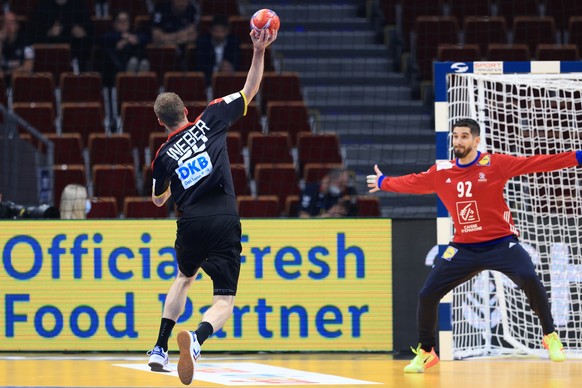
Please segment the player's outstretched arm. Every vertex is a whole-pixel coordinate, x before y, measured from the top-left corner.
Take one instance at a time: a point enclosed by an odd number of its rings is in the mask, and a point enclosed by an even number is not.
[[[379,191],[380,189],[378,185],[379,178],[383,175],[381,171],[376,164],[375,166],[374,164],[374,168],[376,175],[368,175],[367,178],[367,185],[370,189],[369,192],[372,193]]]
[[[276,40],[277,36],[277,31],[272,31],[264,28],[257,36],[252,30],[249,34],[253,43],[253,55],[251,65],[246,80],[245,84],[242,90],[249,104],[257,93],[260,85],[264,70],[264,59],[266,47]]]

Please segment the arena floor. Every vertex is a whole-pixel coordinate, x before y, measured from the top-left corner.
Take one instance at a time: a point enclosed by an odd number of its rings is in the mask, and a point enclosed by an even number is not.
[[[245,387],[319,385],[329,387],[364,387],[372,385],[382,387],[469,387],[473,388],[486,387],[524,387],[533,388],[540,387],[563,388],[577,385],[582,377],[582,360],[569,360],[563,363],[553,363],[548,360],[507,358],[454,361],[443,362],[423,374],[408,375],[401,372],[408,360],[398,360],[387,354],[253,354],[235,355],[217,354],[203,355],[198,364],[193,387],[245,386]],[[183,387],[175,373],[155,373],[148,370],[146,355],[98,354],[85,354],[73,355],[5,353],[0,355],[0,387]]]

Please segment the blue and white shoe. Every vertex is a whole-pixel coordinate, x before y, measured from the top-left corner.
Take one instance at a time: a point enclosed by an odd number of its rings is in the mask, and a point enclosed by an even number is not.
[[[183,330],[177,334],[177,341],[180,352],[179,360],[177,366],[178,376],[183,384],[188,385],[191,383],[194,377],[195,368],[195,364],[200,355],[201,347],[194,332]]]
[[[172,372],[171,366],[169,360],[168,352],[164,351],[162,347],[156,345],[153,349],[146,353],[150,356],[148,364],[153,372]]]

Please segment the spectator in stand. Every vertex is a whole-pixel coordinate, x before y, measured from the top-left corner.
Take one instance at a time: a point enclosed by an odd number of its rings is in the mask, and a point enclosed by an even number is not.
[[[152,19],[152,39],[154,44],[177,44],[183,60],[184,58],[186,44],[195,43],[197,36],[197,25],[196,27],[197,11],[193,4],[188,0],[165,0],[155,7]]]
[[[350,185],[350,172],[342,168],[337,168],[332,170],[317,183],[313,183],[307,184],[301,194],[300,200],[299,217],[304,218],[316,217],[321,218],[357,216],[357,206],[356,201],[357,193],[353,186]]]
[[[33,62],[34,56],[33,49],[27,44],[23,34],[20,33],[20,25],[14,13],[10,12],[5,12],[1,20],[2,24],[0,31],[0,65],[5,77],[5,83],[9,86],[11,82],[11,75],[15,73],[24,72],[31,73],[33,70]]]
[[[196,44],[197,56],[196,54],[197,62],[196,70],[204,72],[206,79],[207,85],[210,85],[213,72],[219,72],[228,74],[232,74],[239,69],[240,57],[240,41],[231,31],[227,16],[223,15],[215,15],[211,24],[209,33],[201,35],[198,39]]]
[[[70,44],[72,57],[76,60],[80,71],[87,71],[91,50],[93,34],[93,28],[90,18],[90,13],[85,1],[73,0],[43,0],[38,2],[37,6],[32,16],[31,29],[31,38],[33,43],[66,43]]]
[[[126,71],[135,73],[149,71],[151,66],[146,56],[146,52],[145,48],[151,38],[142,32],[134,32],[131,27],[130,15],[124,11],[120,11],[114,17],[112,29],[104,34],[102,38],[102,44],[108,62],[105,73],[108,77],[115,77],[115,73]]]

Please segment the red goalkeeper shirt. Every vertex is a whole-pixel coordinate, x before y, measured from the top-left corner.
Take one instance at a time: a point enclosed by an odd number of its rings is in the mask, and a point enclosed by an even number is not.
[[[397,177],[380,177],[378,184],[382,190],[396,192],[416,194],[425,194],[436,193],[444,204],[453,219],[455,230],[453,241],[457,243],[480,243],[518,233],[503,195],[504,186],[509,179],[519,175],[538,172],[546,172],[578,165],[582,153],[574,151],[552,155],[540,155],[528,157],[518,157],[500,154],[479,153],[474,161],[464,166],[454,160],[438,163],[425,172]]]

